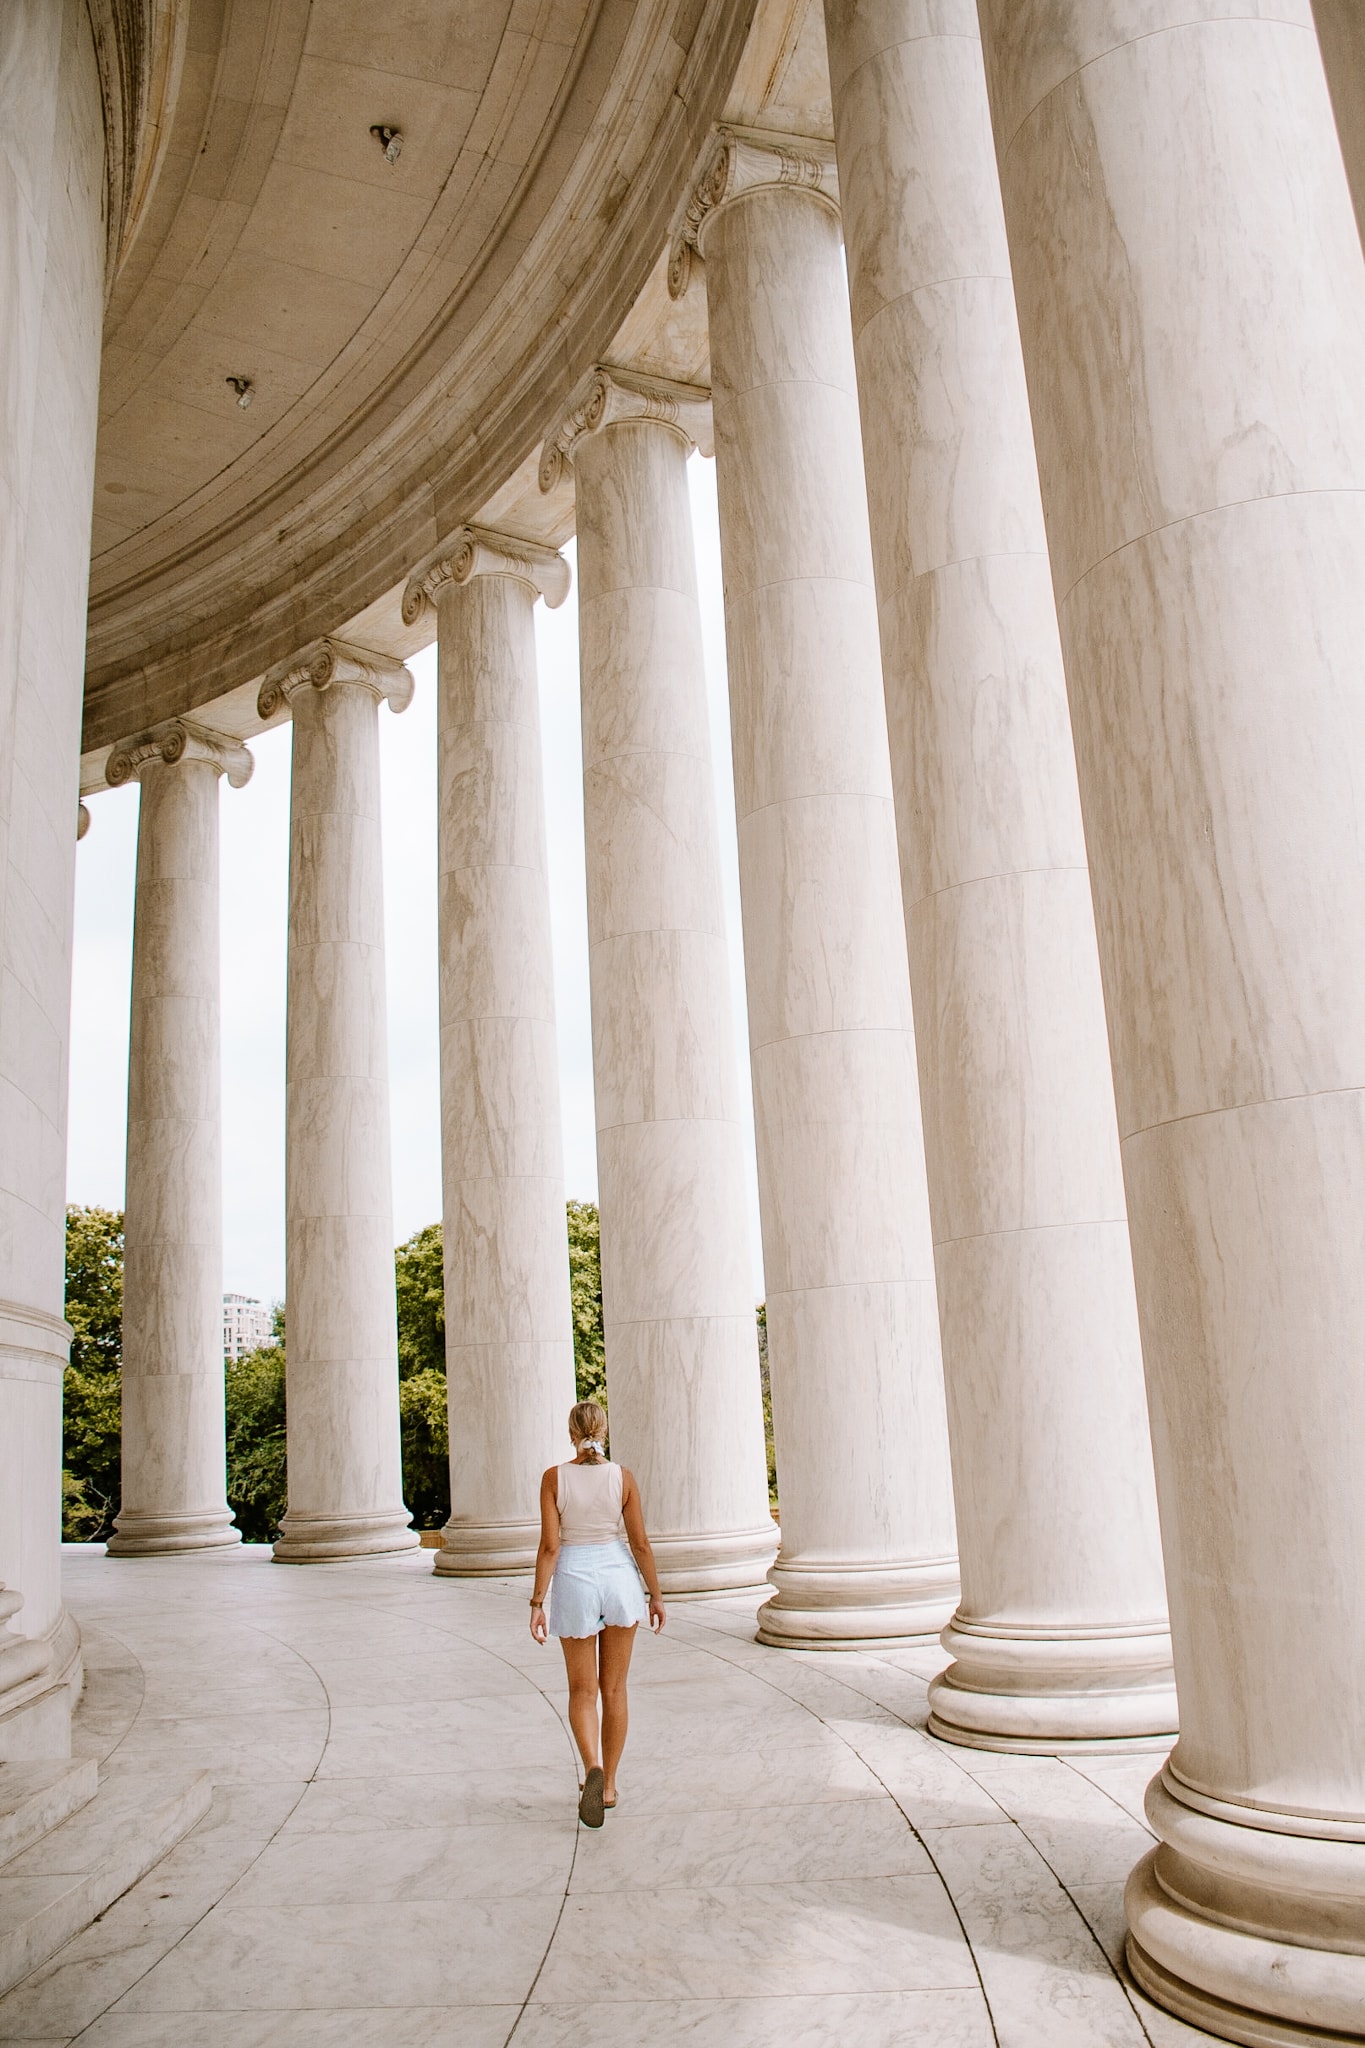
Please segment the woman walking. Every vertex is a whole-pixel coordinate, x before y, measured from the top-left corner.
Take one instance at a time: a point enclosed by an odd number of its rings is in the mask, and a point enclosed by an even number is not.
[[[578,1817],[588,1827],[602,1827],[605,1810],[617,1804],[616,1774],[628,1731],[627,1678],[636,1628],[647,1616],[656,1634],[666,1622],[653,1552],[644,1526],[639,1490],[631,1472],[606,1460],[606,1413],[596,1402],[586,1401],[572,1408],[568,1422],[575,1459],[546,1470],[541,1481],[542,1530],[531,1602],[530,1631],[540,1644],[552,1633],[561,1640],[569,1684],[569,1719],[585,1772]],[[544,1603],[552,1582],[554,1595],[548,1621]]]

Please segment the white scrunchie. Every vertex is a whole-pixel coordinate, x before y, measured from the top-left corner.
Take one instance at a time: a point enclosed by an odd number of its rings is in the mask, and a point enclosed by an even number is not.
[[[584,1451],[594,1451],[605,1458],[605,1445],[601,1440],[593,1438],[582,1440],[578,1447],[580,1454]]]

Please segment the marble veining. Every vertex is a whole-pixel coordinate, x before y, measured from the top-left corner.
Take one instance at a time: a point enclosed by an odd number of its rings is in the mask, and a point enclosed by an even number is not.
[[[565,1451],[567,1412],[575,1400],[540,732],[532,610],[538,593],[514,544],[484,534],[462,580],[442,581],[435,595],[438,626],[439,879],[441,1114],[451,1511],[434,1569],[440,1574],[514,1569],[533,1560],[538,1536],[539,1475]],[[554,554],[533,565],[551,603],[567,592],[567,564]]]
[[[658,389],[649,399],[601,371],[609,399],[597,424],[570,439],[578,533],[580,655],[588,921],[605,1351],[613,1452],[638,1479],[665,1594],[758,1584],[777,1550],[768,1500],[719,851],[686,463],[691,441]]]
[[[1105,6],[983,0],[981,12],[996,141],[1074,729],[1112,1056],[1180,1700],[1181,1740],[1147,1807],[1163,1845],[1129,1880],[1129,1960],[1139,1980],[1182,2018],[1248,2041],[1356,2030],[1365,2004],[1365,1785],[1349,1707],[1365,1686],[1363,1589],[1340,1565],[1365,1543],[1357,1468],[1365,1452],[1365,1392],[1352,1364],[1365,1342],[1355,1215],[1365,1174],[1365,1059],[1358,962],[1340,938],[1365,911],[1359,650],[1365,630],[1365,267],[1309,6],[1177,7],[1172,0],[1106,0]]]
[[[699,240],[706,268],[750,1039],[774,1418],[783,1512],[782,1543],[762,1627],[771,1640],[811,1641],[886,1637],[941,1627],[955,1593],[953,1521],[917,1081],[848,310],[835,221],[827,196],[784,178],[781,144],[773,144],[767,183],[747,178],[703,216]]]
[[[934,1689],[935,1732],[964,1742],[1026,1745],[1172,1733],[1176,1709],[1106,1024],[1057,623],[981,51],[966,10],[829,0],[826,8],[913,1003],[963,1585],[962,1603],[946,1638],[956,1660]]]
[[[402,709],[411,696],[411,679],[401,665],[329,642],[268,679],[260,696],[264,716],[286,702],[292,719],[286,1140],[286,1273],[290,1313],[288,1357],[289,1504],[274,1552],[281,1561],[298,1563],[412,1547],[417,1541],[402,1501],[398,1411],[377,716],[382,698]]]
[[[161,1707],[153,1735],[167,1761],[206,1761],[217,1783],[205,1821],[100,1920],[0,2002],[0,2040],[88,2048],[331,2048],[565,2048],[584,2041],[633,2048],[644,2038],[691,2048],[903,2048],[1052,2048],[1195,2048],[1209,2037],[1161,2017],[1108,1956],[1127,1862],[1152,1838],[1116,1795],[1133,1762],[1004,1758],[947,1749],[924,1735],[925,1683],[897,1653],[782,1654],[754,1642],[755,1593],[675,1606],[666,1635],[638,1646],[621,1805],[599,1837],[578,1829],[561,1671],[528,1641],[523,1579],[437,1580],[410,1553],[301,1575],[273,1573],[259,1547],[140,1561],[134,1576],[77,1547],[64,1552],[69,1596],[96,1651],[92,1667],[103,1688],[136,1660]],[[244,1684],[257,1688],[256,1729],[298,1721],[294,1750],[250,1777],[224,1727],[223,1701]],[[367,1706],[347,1706],[361,1633],[378,1643]],[[136,1738],[143,1717],[133,1697],[122,1707],[124,1738]],[[504,1689],[471,1697],[470,1680]]]

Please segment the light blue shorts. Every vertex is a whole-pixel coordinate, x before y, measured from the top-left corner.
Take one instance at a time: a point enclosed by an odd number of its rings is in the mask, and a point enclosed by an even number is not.
[[[560,1551],[551,1585],[549,1631],[557,1637],[581,1638],[596,1635],[605,1626],[630,1627],[647,1619],[648,1607],[640,1576],[627,1546],[619,1540],[598,1544],[566,1545]]]

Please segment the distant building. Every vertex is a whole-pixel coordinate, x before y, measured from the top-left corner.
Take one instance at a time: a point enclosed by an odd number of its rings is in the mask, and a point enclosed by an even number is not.
[[[270,1344],[273,1338],[273,1313],[258,1300],[234,1293],[226,1293],[223,1298],[223,1330],[225,1362],[233,1361],[243,1354]]]

